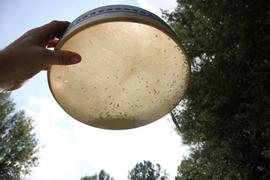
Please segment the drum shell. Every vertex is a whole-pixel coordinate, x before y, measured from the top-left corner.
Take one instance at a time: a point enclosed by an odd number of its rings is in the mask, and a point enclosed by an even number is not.
[[[116,5],[114,6],[108,6],[95,9],[87,12],[82,15],[73,21],[63,35],[56,47],[55,50],[60,50],[72,37],[86,29],[97,26],[103,24],[113,22],[119,22],[136,23],[149,26],[158,30],[162,32],[172,39],[176,43],[178,47],[186,58],[185,63],[187,74],[185,78],[185,82],[184,86],[186,87],[183,94],[180,96],[179,101],[175,102],[172,106],[175,107],[180,101],[183,97],[187,89],[190,79],[190,65],[188,60],[187,55],[178,38],[169,26],[162,20],[157,16],[150,12],[142,9],[130,6],[120,5]],[[54,91],[54,87],[52,87],[52,83],[53,79],[50,78],[51,70],[52,69],[50,66],[48,73],[48,79],[50,88],[53,95],[56,100],[65,111],[77,120],[89,125],[100,128],[107,129],[128,129],[142,126],[150,123],[162,117],[161,115],[158,118],[149,120],[140,120],[133,118],[128,119],[130,122],[126,124],[122,123],[125,119],[125,117],[121,119],[122,118],[109,117],[113,120],[113,124],[112,122],[106,123],[106,118],[102,118],[88,123],[83,121],[79,118],[74,117],[72,113],[63,106],[56,95]],[[92,13],[100,11],[106,9],[112,9],[114,10],[99,14],[91,16]],[[170,107],[166,112],[169,112],[174,108]],[[125,11],[124,9],[129,9],[129,11]],[[136,9],[138,12],[134,13]],[[166,115],[164,112],[163,116]],[[117,9],[117,11],[113,11]]]

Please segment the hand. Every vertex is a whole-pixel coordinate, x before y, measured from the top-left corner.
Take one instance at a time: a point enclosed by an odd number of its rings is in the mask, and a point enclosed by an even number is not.
[[[48,66],[53,65],[69,65],[78,63],[81,61],[81,57],[77,53],[66,51],[52,51],[45,48],[48,47],[55,47],[57,42],[56,38],[60,38],[62,34],[65,30],[69,24],[69,22],[57,21],[53,21],[50,23],[45,25],[31,30],[27,32],[22,36],[0,52],[0,92],[14,90],[20,88],[24,84],[31,78],[42,70],[46,70]]]

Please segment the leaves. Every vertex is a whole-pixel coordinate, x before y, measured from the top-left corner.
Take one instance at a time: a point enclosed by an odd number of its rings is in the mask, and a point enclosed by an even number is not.
[[[167,174],[165,170],[161,170],[161,166],[158,164],[156,164],[156,166],[149,161],[142,161],[144,162],[137,163],[135,167],[130,171],[129,172],[128,179],[131,180],[167,180],[169,179],[169,175]]]
[[[91,176],[85,176],[80,179],[82,180],[115,180],[113,179],[115,178],[111,177],[110,176],[105,170],[101,170],[98,175],[96,174],[95,174]]]
[[[33,123],[33,119],[26,116],[24,111],[15,112],[15,105],[10,98],[10,93],[0,93],[0,148],[0,176],[4,179],[20,179],[21,174],[29,174],[32,167],[38,165],[38,158],[37,154],[39,150],[38,144],[38,140],[36,138],[36,134],[32,132],[34,131]]]
[[[230,0],[222,1],[178,0],[178,6],[172,14],[164,11],[164,15],[175,30],[181,40],[189,55],[192,66],[191,84],[179,112],[174,112],[181,127],[184,142],[194,147],[190,156],[183,161],[179,170],[182,179],[203,179],[201,172],[206,172],[206,179],[265,179],[270,176],[268,171],[270,167],[269,148],[270,136],[269,132],[270,106],[270,50],[269,46],[270,42],[270,3],[262,0]],[[195,176],[196,172],[200,174]]]

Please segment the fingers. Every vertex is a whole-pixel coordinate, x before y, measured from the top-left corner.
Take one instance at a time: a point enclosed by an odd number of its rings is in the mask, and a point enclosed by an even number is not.
[[[55,47],[59,39],[70,23],[66,21],[52,21],[52,22],[40,27],[38,32],[40,32],[39,37],[42,42],[43,46],[50,48],[51,48]],[[81,60],[81,56],[78,54],[73,52],[65,51],[47,51],[46,57],[47,65],[69,65],[79,63]],[[58,38],[56,40],[55,36],[56,37]]]
[[[50,40],[54,39],[54,37],[61,37],[64,32],[70,23],[66,21],[53,21],[49,23],[36,29],[36,34],[38,37],[43,46],[45,47]]]
[[[5,90],[13,90],[21,87],[27,80],[31,78],[42,70],[51,65],[70,65],[78,63],[81,61],[81,56],[76,53],[68,51],[52,51],[45,48],[47,45],[53,47],[54,47],[57,42],[54,40],[61,37],[63,33],[70,23],[62,21],[53,21],[53,22],[37,28],[30,30],[23,35],[18,39],[1,51],[2,57],[1,56],[2,61],[0,67],[4,70],[0,70],[0,81],[4,78],[3,82],[0,82],[0,91]]]
[[[73,52],[65,51],[52,51],[48,50],[47,52],[48,54],[46,59],[48,60],[47,63],[47,65],[70,65],[79,63],[81,60],[81,56],[78,54]]]
[[[52,36],[61,37],[61,36],[66,29],[70,23],[71,22],[65,21],[53,21],[49,23],[44,25],[44,26],[39,27],[45,31],[44,36],[50,36],[50,35]]]
[[[50,41],[47,43],[46,49],[47,48],[54,48],[58,42],[60,40],[58,39],[54,39]]]

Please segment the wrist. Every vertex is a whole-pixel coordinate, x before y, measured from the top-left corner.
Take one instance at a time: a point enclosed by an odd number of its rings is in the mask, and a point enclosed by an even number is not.
[[[8,65],[8,59],[4,52],[4,50],[1,50],[0,53],[0,92],[6,91],[10,89],[14,83],[13,82],[11,76],[12,78],[12,76],[10,72],[12,72],[12,71]]]

